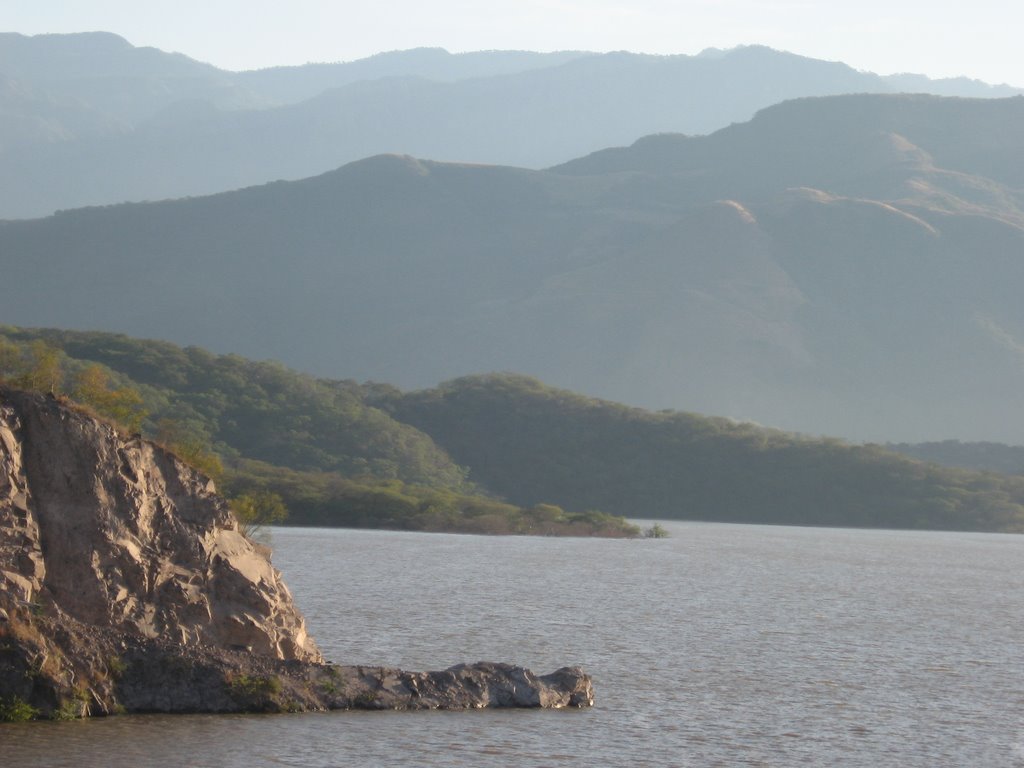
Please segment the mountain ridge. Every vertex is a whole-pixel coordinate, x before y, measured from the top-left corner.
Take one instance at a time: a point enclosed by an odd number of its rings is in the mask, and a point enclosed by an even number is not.
[[[154,49],[136,49],[122,39],[96,62],[82,61],[82,40],[54,36],[44,41],[10,35],[0,38],[0,71],[59,104],[62,113],[49,116],[49,134],[27,128],[14,135],[6,152],[0,146],[0,172],[9,180],[8,191],[0,190],[0,218],[26,218],[80,206],[209,194],[274,180],[302,178],[368,156],[392,151],[443,160],[541,168],[659,131],[707,134],[734,122],[748,120],[756,110],[793,97],[892,89],[885,78],[856,71],[840,63],[820,61],[759,46],[741,47],[714,57],[678,55],[500,52],[449,53],[432,49],[394,52],[349,63],[235,73]],[[43,105],[5,103],[0,93],[0,110],[18,110],[35,120]],[[987,96],[1003,93],[982,88],[977,93]],[[38,43],[48,55],[30,50]],[[48,51],[68,47],[60,56]]]
[[[701,138],[659,136],[614,154],[619,165],[575,173],[376,156],[300,182],[282,182],[209,197],[78,210],[0,227],[0,265],[9,281],[0,287],[7,323],[128,332],[283,362],[324,377],[344,375],[416,388],[480,370],[517,370],[575,391],[635,405],[721,414],[796,431],[884,442],[946,439],[1020,441],[1013,422],[1003,416],[1020,405],[1019,341],[1024,333],[1016,287],[1021,284],[1024,208],[1021,176],[1024,100],[989,101],[878,95],[823,97],[773,108],[751,121]],[[971,151],[946,149],[991,122]],[[646,165],[621,164],[644,150]]]

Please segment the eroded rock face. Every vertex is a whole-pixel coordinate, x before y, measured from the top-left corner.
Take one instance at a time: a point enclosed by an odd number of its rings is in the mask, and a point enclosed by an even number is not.
[[[210,481],[161,448],[138,437],[126,438],[108,425],[52,398],[0,387],[0,704],[20,700],[47,718],[130,712],[221,712],[326,709],[462,709],[488,707],[585,707],[593,704],[592,680],[579,668],[564,668],[544,677],[508,664],[478,663],[425,674],[385,668],[325,664],[285,586],[263,548],[246,538]]]
[[[239,532],[236,521],[210,481],[155,444],[137,438],[123,438],[110,426],[47,397],[0,389],[0,525],[0,586],[27,603],[40,599],[80,622],[180,643],[244,648],[277,658],[320,661],[320,655],[284,583],[263,552]]]
[[[40,542],[40,533],[36,517],[29,505],[27,483],[23,469],[21,444],[10,424],[17,425],[18,421],[11,407],[0,403],[0,608],[3,608],[3,598],[24,603],[30,602],[41,586],[45,571]]]

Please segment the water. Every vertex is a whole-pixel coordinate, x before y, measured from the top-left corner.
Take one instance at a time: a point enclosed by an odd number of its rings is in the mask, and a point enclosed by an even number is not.
[[[390,713],[324,713],[272,716],[122,717],[70,723],[41,723],[0,727],[1,763],[22,766],[526,766],[1024,766],[1024,536],[904,532],[666,523],[672,539],[634,541],[463,536],[311,529],[274,529],[275,564],[282,570],[327,659],[435,670],[461,661],[508,660],[545,673],[565,664],[582,664],[595,679],[597,705],[593,710]]]

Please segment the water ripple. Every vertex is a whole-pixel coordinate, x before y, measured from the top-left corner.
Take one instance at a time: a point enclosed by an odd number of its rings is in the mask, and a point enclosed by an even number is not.
[[[278,529],[273,532],[276,566],[281,568],[326,655],[337,662],[391,664],[412,669],[439,669],[461,661],[503,660],[546,672],[564,664],[582,664],[595,677],[597,707],[580,712],[334,713],[266,717],[124,717],[92,722],[6,726],[0,729],[3,763],[21,766],[316,766],[379,765],[438,766],[693,766],[778,765],[1024,766],[1024,670],[1022,664],[1024,537],[665,523],[673,538],[648,541],[478,537],[356,531]]]

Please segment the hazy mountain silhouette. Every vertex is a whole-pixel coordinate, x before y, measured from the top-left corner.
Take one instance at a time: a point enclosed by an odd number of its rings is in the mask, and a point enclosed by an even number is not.
[[[1024,475],[1024,446],[1012,446],[999,443],[985,442],[964,443],[955,440],[914,444],[891,444],[884,446],[887,450],[903,454],[915,459],[949,467],[1005,474]]]
[[[323,63],[268,68],[238,73],[238,81],[256,92],[281,104],[296,103],[313,97],[325,91],[362,81],[411,76],[442,82],[506,75],[556,66],[581,57],[599,55],[587,52],[566,51],[547,53],[520,51],[484,51],[453,54],[441,48],[419,48],[410,50],[386,52],[351,62]]]
[[[371,378],[414,388],[473,371],[516,370],[577,391],[647,407],[672,407],[751,420],[789,429],[877,440],[971,439],[1020,443],[1019,424],[1006,416],[1024,406],[1024,208],[1022,204],[1024,99],[973,100],[915,96],[851,96],[800,100],[764,110],[753,120],[704,137],[655,136],[548,171],[438,163],[397,156],[374,157],[305,181],[276,183],[206,198],[81,210],[0,226],[0,303],[6,323],[123,331],[283,362],[321,375]]]
[[[273,102],[236,82],[236,75],[196,61],[182,54],[165,52],[149,47],[136,47],[117,35],[104,32],[26,36],[14,33],[0,33],[0,72],[9,78],[40,90],[51,98],[66,104],[89,107],[129,126],[149,118],[169,105],[181,100],[200,99],[223,108],[251,108],[268,106]]]
[[[701,135],[751,117],[756,110],[793,97],[894,90],[893,82],[928,91],[930,79],[910,76],[895,81],[840,65],[755,46],[692,56],[663,56],[569,52],[547,54],[501,51],[451,54],[439,49],[393,52],[354,62],[234,73],[150,48],[137,48],[109,33],[29,37],[0,34],[0,70],[11,87],[0,90],[0,113],[15,115],[7,144],[0,151],[0,218],[30,217],[86,205],[209,194],[277,179],[299,179],[378,153],[399,153],[442,160],[541,168],[613,145],[629,144],[642,135],[669,131]],[[972,81],[954,81],[956,90],[986,96],[1001,95],[1005,91]],[[31,90],[36,101],[19,101],[7,92],[16,87]],[[951,81],[937,81],[935,90],[949,91]]]

